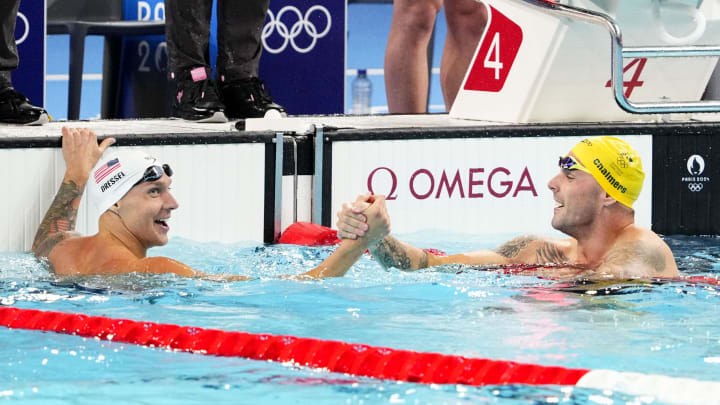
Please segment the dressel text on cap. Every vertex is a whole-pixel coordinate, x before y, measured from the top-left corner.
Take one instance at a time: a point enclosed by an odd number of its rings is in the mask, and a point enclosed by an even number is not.
[[[101,192],[105,193],[104,192],[117,182],[124,177],[125,177],[125,173],[122,171],[120,171],[109,179],[103,184],[101,186]]]

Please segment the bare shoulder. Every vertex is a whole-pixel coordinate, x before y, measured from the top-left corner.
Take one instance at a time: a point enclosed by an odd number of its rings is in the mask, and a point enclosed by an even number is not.
[[[634,227],[622,235],[606,256],[603,266],[615,269],[614,273],[631,277],[675,277],[679,275],[673,254],[668,245],[656,234],[650,230]]]
[[[94,235],[69,239],[58,244],[52,251],[48,258],[54,272],[58,275],[67,276],[72,275],[115,274],[133,271],[129,269],[137,259],[124,247],[105,243]]]
[[[527,235],[512,239],[505,243],[495,250],[495,252],[511,261],[518,263],[538,264],[559,263],[567,263],[573,255],[576,244],[574,240],[570,239],[556,239],[537,236]]]
[[[88,241],[89,237],[83,237],[78,234],[74,236],[66,234],[70,232],[65,232],[54,235],[46,240],[39,248],[35,250],[35,254],[40,258],[47,259],[51,267],[52,271],[59,275],[70,275],[85,274],[85,263],[88,253],[92,251],[88,249]],[[53,240],[50,247],[44,244],[49,243]]]

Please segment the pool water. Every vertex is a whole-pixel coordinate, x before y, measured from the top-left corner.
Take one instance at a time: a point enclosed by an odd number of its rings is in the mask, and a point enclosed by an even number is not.
[[[231,273],[258,277],[250,282],[221,283],[164,275],[130,275],[58,279],[46,271],[30,254],[0,253],[0,305],[258,333],[267,333],[346,341],[393,348],[578,368],[630,371],[720,381],[720,288],[679,282],[653,284],[626,282],[603,285],[587,283],[564,287],[551,280],[457,267],[438,268],[409,273],[383,269],[366,255],[342,278],[313,281],[286,280],[277,276],[300,273],[317,265],[333,248],[246,244],[223,245],[199,243],[175,238],[165,247],[152,250],[152,254],[173,257],[209,273]],[[652,398],[565,386],[489,386],[427,385],[377,380],[270,362],[198,355],[50,333],[0,328],[0,398],[34,403],[94,403],[110,401],[124,403],[300,403],[327,404],[350,403],[578,403],[659,403]],[[667,237],[683,275],[720,276],[720,244],[718,238]],[[419,246],[436,248],[452,253],[494,247],[506,239],[502,235],[489,241],[460,235],[432,233],[433,242],[423,235],[406,235],[405,239]]]

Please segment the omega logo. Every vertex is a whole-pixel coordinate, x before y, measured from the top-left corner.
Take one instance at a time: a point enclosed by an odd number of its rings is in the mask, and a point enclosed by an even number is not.
[[[510,170],[504,167],[495,167],[488,171],[487,177],[485,177],[485,168],[470,168],[465,172],[458,169],[448,171],[444,169],[439,173],[423,168],[415,170],[410,176],[407,183],[409,195],[416,200],[422,200],[432,198],[438,199],[445,197],[449,199],[458,198],[485,198],[487,193],[494,198],[517,197],[520,192],[529,192],[536,198],[538,195],[528,168],[524,168],[519,176],[514,176]],[[400,181],[395,171],[388,167],[377,167],[369,173],[367,180],[368,190],[372,193],[386,194],[386,200],[395,200],[403,194],[397,191]]]

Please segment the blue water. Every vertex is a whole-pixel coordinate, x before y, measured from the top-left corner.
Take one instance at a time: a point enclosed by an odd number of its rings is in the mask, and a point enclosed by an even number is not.
[[[528,276],[513,276],[467,268],[439,268],[410,273],[383,269],[366,255],[342,278],[314,281],[292,281],[277,276],[300,273],[316,265],[333,250],[327,247],[267,246],[252,244],[218,245],[173,238],[168,246],[152,250],[153,254],[174,257],[210,274],[224,272],[258,277],[250,282],[221,283],[164,275],[135,275],[57,279],[25,253],[0,253],[0,305],[78,313],[237,331],[293,335],[421,351],[580,368],[633,371],[720,381],[720,288],[682,283],[651,284],[617,283],[612,285],[580,284],[561,289],[555,282]],[[649,403],[649,398],[637,398],[620,393],[567,387],[494,386],[481,388],[450,385],[425,385],[374,380],[275,363],[181,353],[57,334],[0,328],[0,398],[39,403],[93,403],[112,401],[139,403],[206,403],[210,401],[245,403],[502,403]],[[684,274],[717,277],[720,273],[720,245],[717,238],[671,237],[668,241]],[[450,253],[497,246],[503,239],[488,241],[456,235],[432,235],[446,242],[428,242],[427,236],[409,235],[406,239],[421,246],[439,248]]]

